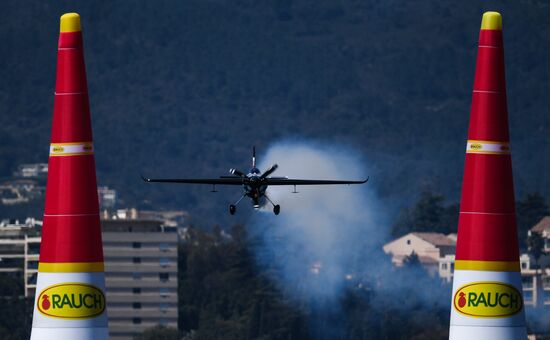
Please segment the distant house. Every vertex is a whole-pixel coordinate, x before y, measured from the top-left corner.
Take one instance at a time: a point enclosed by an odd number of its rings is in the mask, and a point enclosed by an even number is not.
[[[405,258],[414,252],[419,258],[420,262],[432,276],[439,272],[440,268],[440,259],[450,255],[454,256],[456,248],[456,234],[445,235],[441,233],[427,232],[413,232],[403,236],[384,245],[383,249],[385,253],[392,255],[392,263],[397,266],[402,266]]]
[[[545,240],[545,244],[544,249],[546,253],[550,253],[550,216],[545,216],[534,226],[532,227],[528,233],[530,236],[532,232],[536,232],[540,233]]]
[[[538,269],[531,265],[535,263],[534,259],[526,254],[521,256],[526,260],[521,262],[522,278],[523,290],[525,305],[529,306],[550,308],[550,216],[545,216],[534,226],[528,232],[528,236],[533,232],[537,232],[541,234],[545,241],[544,248],[546,254],[541,257],[538,262],[540,268]]]
[[[43,177],[43,178],[47,177],[48,171],[48,163],[34,163],[32,164],[23,164],[19,165],[17,169],[14,173],[15,177],[32,178]]]

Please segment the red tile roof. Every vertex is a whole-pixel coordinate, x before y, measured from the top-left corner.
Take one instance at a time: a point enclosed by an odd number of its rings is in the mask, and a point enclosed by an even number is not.
[[[550,230],[550,216],[544,216],[533,228],[532,226],[531,231],[540,232],[542,232],[546,230]]]
[[[441,233],[427,232],[413,232],[412,234],[436,246],[455,246],[456,242],[452,239]]]

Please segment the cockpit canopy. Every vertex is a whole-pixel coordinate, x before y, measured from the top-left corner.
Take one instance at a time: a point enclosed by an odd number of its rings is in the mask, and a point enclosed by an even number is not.
[[[250,174],[257,175],[259,175],[261,173],[259,169],[257,168],[253,168],[250,170]]]

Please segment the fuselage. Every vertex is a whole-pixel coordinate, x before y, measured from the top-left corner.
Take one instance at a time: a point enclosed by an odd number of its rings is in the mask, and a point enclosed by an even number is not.
[[[262,198],[266,195],[265,194],[266,190],[268,186],[266,185],[264,180],[261,177],[262,173],[255,167],[253,167],[246,176],[250,180],[245,184],[243,185],[244,191],[246,196],[251,198],[255,209],[261,208],[260,207],[263,202]]]

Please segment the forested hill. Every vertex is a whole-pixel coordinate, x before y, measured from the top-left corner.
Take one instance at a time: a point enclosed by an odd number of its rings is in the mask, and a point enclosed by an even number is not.
[[[19,163],[47,161],[52,111],[59,15],[71,11],[80,12],[82,19],[99,182],[116,188],[127,205],[190,209],[193,215],[225,216],[225,202],[238,198],[238,193],[227,190],[212,199],[204,187],[147,186],[139,180],[139,173],[195,177],[224,175],[229,167],[246,168],[252,144],[264,151],[271,143],[288,137],[346,145],[365,155],[373,189],[394,205],[413,200],[421,187],[429,187],[456,201],[459,196],[480,18],[485,10],[497,10],[503,13],[509,106],[516,189],[519,196],[536,191],[550,197],[550,57],[550,4],[544,0],[490,1],[397,1],[275,0],[203,1],[166,1],[51,2],[37,1],[4,1],[0,6],[0,137],[0,176],[9,176]]]

